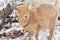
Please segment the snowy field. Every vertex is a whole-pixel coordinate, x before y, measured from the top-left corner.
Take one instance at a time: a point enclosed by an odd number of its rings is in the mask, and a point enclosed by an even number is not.
[[[21,27],[21,25],[19,25],[17,14],[17,11],[15,10],[8,16],[12,16],[13,17],[12,20],[17,20],[13,22],[12,23],[8,22],[4,25],[4,28],[0,29],[0,40],[27,40],[28,38],[28,32]],[[13,5],[17,5],[24,4],[26,2],[21,2],[18,0],[17,2],[13,1],[8,0],[10,1],[7,0],[3,1],[5,0],[0,0],[0,10],[2,11],[3,8],[7,8],[6,7],[9,2],[12,6],[12,1],[13,3]],[[3,33],[6,32],[12,31],[13,29],[17,30],[21,30],[21,31],[23,34],[14,38],[2,36]],[[53,39],[51,40],[60,40],[60,21],[58,20],[56,24],[56,25],[53,35]],[[49,29],[47,30],[43,30],[39,32],[39,37],[38,35],[39,40],[47,40],[47,39],[49,35]],[[35,40],[35,36],[34,35],[30,35],[33,37],[30,39]],[[0,18],[0,23],[2,23],[2,20]],[[8,20],[8,18],[5,19]],[[6,25],[6,29],[5,27]],[[59,14],[59,16],[60,16],[60,15]]]

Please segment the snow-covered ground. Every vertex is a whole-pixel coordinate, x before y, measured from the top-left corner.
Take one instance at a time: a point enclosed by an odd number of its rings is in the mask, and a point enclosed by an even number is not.
[[[24,34],[15,38],[6,37],[0,35],[1,36],[0,39],[1,40],[27,40],[28,38],[28,32],[22,28],[21,24],[20,26],[18,22],[13,22],[15,23],[11,22],[13,23],[8,22],[8,24],[7,22],[5,26],[9,27],[7,28],[3,28],[0,30],[0,34],[3,34],[4,32],[8,32],[14,29],[18,30],[16,29],[20,30],[22,30],[20,31]],[[53,34],[53,39],[51,40],[60,40],[60,21],[58,20]],[[39,37],[38,35],[39,40],[47,40],[47,39],[49,35],[49,30],[43,30],[39,32]],[[8,1],[9,0],[4,1],[6,0],[0,0],[0,10],[1,10],[6,7],[7,3],[9,3],[10,0]],[[14,19],[18,21],[17,13],[15,9],[11,14],[11,15],[8,16],[13,16],[13,21]],[[21,2],[17,1],[16,3],[18,3],[14,5],[19,5],[18,2],[21,4],[24,4],[26,2]],[[35,40],[35,36],[33,34],[32,36],[32,40]],[[0,22],[1,24],[1,19]],[[6,3],[6,1],[7,1],[7,2]],[[24,30],[24,31],[23,32],[23,30]]]

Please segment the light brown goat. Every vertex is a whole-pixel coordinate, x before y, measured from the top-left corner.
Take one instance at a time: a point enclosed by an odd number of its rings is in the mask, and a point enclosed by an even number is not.
[[[49,4],[41,4],[39,7],[33,8],[29,10],[28,6],[24,5],[18,7],[18,14],[19,22],[29,33],[29,40],[31,40],[31,34],[34,33],[36,38],[36,40],[38,40],[38,33],[40,30],[49,29],[50,29],[50,35],[48,39],[49,40],[53,39],[52,38],[53,33],[55,26],[58,12],[57,8]]]

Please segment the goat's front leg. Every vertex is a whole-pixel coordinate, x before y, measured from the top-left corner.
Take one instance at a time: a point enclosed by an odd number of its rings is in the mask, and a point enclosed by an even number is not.
[[[38,34],[35,35],[36,40],[38,40]]]
[[[31,40],[31,33],[29,31],[28,40]]]
[[[39,31],[35,30],[35,39],[38,40],[38,32]]]

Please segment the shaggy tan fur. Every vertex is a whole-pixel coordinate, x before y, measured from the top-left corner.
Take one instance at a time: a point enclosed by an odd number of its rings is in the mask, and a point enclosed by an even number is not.
[[[50,35],[48,39],[49,40],[53,39],[52,38],[53,33],[55,26],[58,12],[57,8],[49,4],[41,4],[39,7],[30,9],[30,11],[26,5],[19,6],[18,9],[18,14],[19,22],[29,33],[29,40],[31,40],[31,34],[34,33],[35,34],[36,40],[38,40],[38,34],[39,30],[50,29]]]

